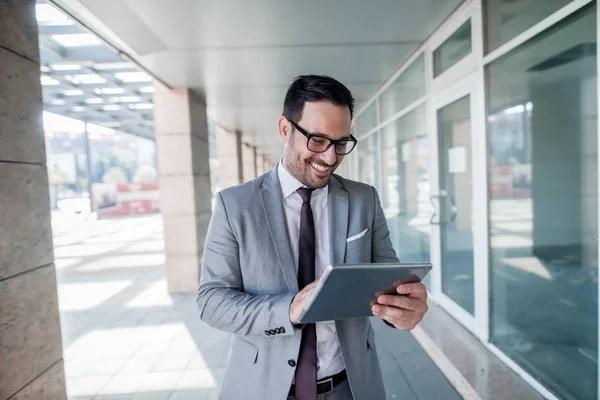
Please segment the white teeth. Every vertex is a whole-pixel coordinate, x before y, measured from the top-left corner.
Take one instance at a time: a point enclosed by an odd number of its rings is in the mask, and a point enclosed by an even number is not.
[[[326,167],[319,165],[315,163],[311,163],[311,166],[316,169],[322,172],[326,172],[328,169],[328,167]]]

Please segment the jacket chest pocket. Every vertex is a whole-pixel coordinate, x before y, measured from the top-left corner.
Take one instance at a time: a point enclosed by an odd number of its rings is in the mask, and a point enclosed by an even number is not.
[[[346,243],[345,260],[346,263],[367,263],[371,261],[371,234],[369,230],[365,235],[361,237]]]

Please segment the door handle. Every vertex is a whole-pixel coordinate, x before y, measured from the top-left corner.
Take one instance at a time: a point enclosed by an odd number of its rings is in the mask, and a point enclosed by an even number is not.
[[[451,207],[451,217],[449,222],[454,222],[456,218],[458,210],[456,206],[456,204],[452,196],[448,195],[448,200],[450,201]]]
[[[432,208],[432,214],[430,220],[430,225],[440,225],[440,221],[438,220],[436,223],[434,220],[437,215],[436,210],[435,204],[434,204],[433,200],[441,198],[441,196],[439,195],[431,195],[429,198],[430,203]]]

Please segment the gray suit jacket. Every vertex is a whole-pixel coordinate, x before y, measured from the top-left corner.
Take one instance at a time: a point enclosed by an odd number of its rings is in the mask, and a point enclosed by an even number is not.
[[[197,300],[201,319],[213,327],[233,334],[220,399],[285,400],[293,380],[301,339],[301,330],[295,329],[289,319],[289,308],[293,297],[298,291],[297,274],[286,224],[280,183],[276,168],[266,174],[244,184],[221,191],[216,196],[214,212],[208,230],[204,251],[201,278]],[[397,258],[389,237],[389,233],[377,193],[373,187],[334,175],[330,180],[328,191],[328,209],[331,263],[395,262]],[[386,399],[374,341],[374,334],[369,319],[336,321],[338,336],[354,400],[373,400]],[[369,229],[364,236],[347,244],[346,239],[365,230]]]

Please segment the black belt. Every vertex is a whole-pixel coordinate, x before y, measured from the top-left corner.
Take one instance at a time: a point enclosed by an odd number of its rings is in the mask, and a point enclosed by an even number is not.
[[[338,385],[346,380],[347,378],[346,370],[343,371],[331,376],[317,381],[317,395],[325,394],[331,392]],[[295,396],[295,387],[294,383],[291,387],[289,394],[291,397]]]

